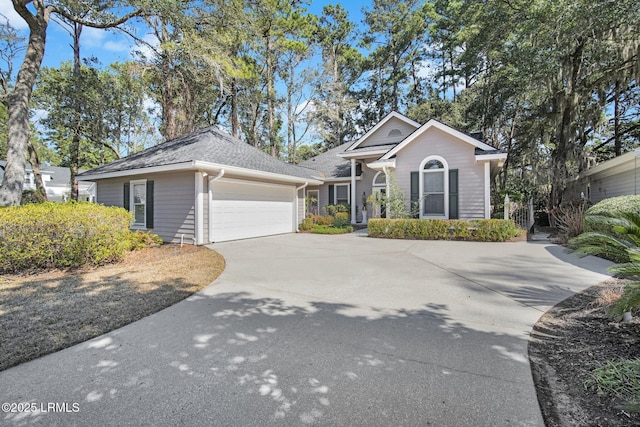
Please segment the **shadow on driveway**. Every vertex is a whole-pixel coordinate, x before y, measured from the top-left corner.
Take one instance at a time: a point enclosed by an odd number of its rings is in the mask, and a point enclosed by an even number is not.
[[[475,331],[452,321],[445,305],[427,305],[421,310],[374,311],[362,316],[352,314],[353,305],[313,302],[304,307],[285,303],[279,298],[255,298],[244,291],[214,295],[198,294],[151,317],[88,342],[0,373],[0,396],[7,402],[79,402],[79,412],[2,413],[3,425],[301,425],[382,425],[495,426],[538,425],[542,423],[536,403],[523,407],[522,402],[536,402],[530,382],[521,380],[529,369],[525,355],[527,342],[523,337]],[[498,402],[503,411],[492,410]],[[467,348],[475,349],[470,359]]]

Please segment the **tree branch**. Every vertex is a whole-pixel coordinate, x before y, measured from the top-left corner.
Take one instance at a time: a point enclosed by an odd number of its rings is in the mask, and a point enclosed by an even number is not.
[[[102,23],[90,21],[73,15],[62,9],[58,8],[54,8],[52,12],[56,13],[69,20],[77,23],[81,25],[93,28],[104,29],[116,27],[124,23],[130,19],[134,17],[142,15],[143,9],[141,8],[133,11],[113,21]]]

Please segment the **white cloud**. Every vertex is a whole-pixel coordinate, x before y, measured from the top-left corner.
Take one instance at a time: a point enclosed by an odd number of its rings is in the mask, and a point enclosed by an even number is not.
[[[126,52],[130,50],[131,49],[131,45],[130,44],[123,41],[110,41],[112,40],[105,42],[103,46],[104,49],[113,52]]]
[[[26,21],[24,21],[14,9],[10,1],[2,1],[0,4],[0,14],[7,18],[10,25],[15,29],[20,30],[28,28]]]
[[[98,29],[90,27],[83,27],[81,36],[82,38],[82,44],[87,47],[101,47],[104,39],[107,35],[106,31],[102,29]]]
[[[141,43],[134,45],[131,49],[130,55],[132,58],[149,59],[154,58],[155,53],[151,47],[158,47],[160,43],[156,36],[154,34],[148,33],[141,39],[146,43]]]

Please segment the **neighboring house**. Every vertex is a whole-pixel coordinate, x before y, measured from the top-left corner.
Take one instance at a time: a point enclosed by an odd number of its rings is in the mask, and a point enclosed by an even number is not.
[[[591,167],[583,171],[569,184],[565,195],[565,199],[570,200],[585,199],[595,203],[607,198],[623,195],[631,195],[638,194],[640,187],[639,177],[637,168],[640,163],[640,148]]]
[[[416,212],[420,218],[469,219],[491,217],[490,184],[506,158],[507,154],[435,120],[431,120],[422,125],[400,114],[392,112],[354,143],[342,145],[300,164],[322,172],[323,184],[319,186],[310,186],[305,190],[317,200],[320,212],[326,205],[344,203],[352,205],[351,219],[354,224],[359,218],[363,203],[373,192],[389,193],[388,174],[393,174],[395,181],[405,196],[405,210]],[[377,215],[386,215],[384,210]]]
[[[295,232],[307,212],[320,213],[327,204],[350,204],[352,223],[356,223],[361,216],[362,200],[374,192],[389,192],[388,174],[393,173],[399,186],[406,195],[406,208],[418,204],[420,218],[490,218],[490,182],[507,155],[478,140],[434,120],[421,125],[397,113],[391,113],[355,143],[341,145],[297,166],[280,161],[251,146],[212,127],[191,133],[79,175],[78,180],[95,182],[97,186],[97,202],[124,207],[132,212],[135,218],[133,228],[152,230],[167,242],[181,242],[201,244],[284,233]]]
[[[43,165],[40,169],[43,182],[46,192],[49,201],[60,202],[65,201],[69,199],[71,190],[70,183],[70,172],[69,168],[61,167],[47,166]],[[95,201],[95,184],[91,182],[79,182],[79,200],[90,201]],[[23,190],[36,190],[35,176],[31,165],[28,162],[25,169],[25,178]],[[4,168],[7,161],[0,161],[0,183],[4,175]]]

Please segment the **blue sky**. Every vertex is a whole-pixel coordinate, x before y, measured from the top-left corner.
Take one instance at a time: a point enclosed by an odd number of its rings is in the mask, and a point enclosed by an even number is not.
[[[132,52],[135,47],[132,39],[120,32],[95,29],[84,27],[81,38],[81,54],[83,58],[96,57],[104,67],[116,61],[124,61],[132,59]],[[71,35],[59,24],[53,21],[49,26],[43,66],[54,67],[64,61],[72,60]],[[0,13],[8,18],[11,25],[20,31],[26,38],[28,29],[25,22],[13,10],[11,2],[3,0],[0,3]],[[353,0],[341,4],[348,11],[351,21],[355,23],[357,27],[361,26],[363,7],[370,8],[373,0]],[[322,11],[322,7],[327,4],[336,4],[336,1],[320,0],[311,2],[307,9],[312,13],[320,15]],[[150,36],[139,32],[138,36],[150,40]]]

